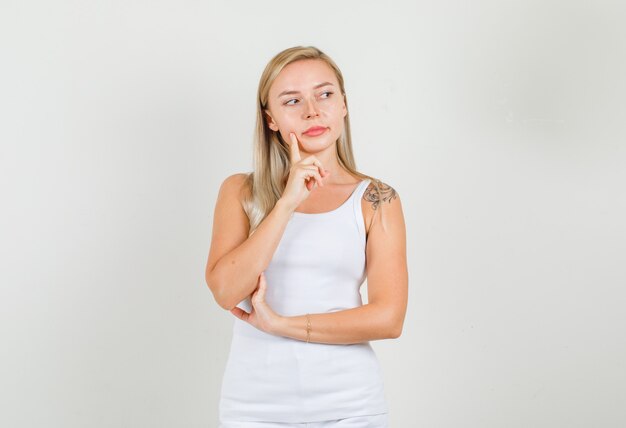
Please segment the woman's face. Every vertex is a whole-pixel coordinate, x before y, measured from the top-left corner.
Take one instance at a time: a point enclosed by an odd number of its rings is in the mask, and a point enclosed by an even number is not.
[[[301,149],[310,153],[318,152],[332,145],[341,135],[347,110],[344,97],[332,68],[322,60],[313,59],[297,60],[284,67],[271,86],[269,92],[268,107],[265,111],[270,129],[280,132],[284,141],[290,144],[291,140],[289,134],[294,131],[300,143]],[[326,128],[320,133],[304,133],[312,127],[319,127]]]

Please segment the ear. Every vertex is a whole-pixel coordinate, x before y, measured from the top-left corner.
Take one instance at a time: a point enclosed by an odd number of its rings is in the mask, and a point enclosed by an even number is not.
[[[346,98],[345,92],[343,95],[343,105],[342,109],[343,115],[344,118],[347,114],[347,109],[345,100]]]
[[[274,121],[269,111],[270,110],[264,109],[263,111],[266,116],[267,121],[268,125],[269,128],[274,131],[278,131],[279,128],[278,127]]]

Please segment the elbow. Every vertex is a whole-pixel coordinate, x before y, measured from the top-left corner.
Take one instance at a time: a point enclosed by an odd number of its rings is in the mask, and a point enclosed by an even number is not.
[[[225,310],[228,311],[232,310],[236,305],[236,303],[232,303],[219,295],[220,294],[214,293],[214,298],[218,305]]]
[[[401,319],[395,318],[390,321],[389,325],[388,334],[389,338],[394,339],[396,339],[400,337],[402,333],[403,327],[403,318]]]
[[[228,311],[234,308],[236,304],[229,301],[226,297],[223,292],[224,288],[217,280],[214,275],[207,274],[205,277],[205,281],[213,296],[217,304],[222,308]]]
[[[381,339],[395,339],[400,337],[402,333],[404,320],[404,313],[397,312],[392,306],[380,306],[376,304],[379,317],[379,321],[378,325],[380,326]]]
[[[400,324],[393,324],[390,329],[389,334],[389,338],[394,339],[396,339],[400,337],[402,333],[402,325]]]
[[[217,289],[211,289],[212,293],[213,293],[214,299],[219,306],[225,310],[228,311],[232,310],[236,305],[237,304],[230,301],[224,296],[222,294],[220,291],[224,289],[219,288]]]

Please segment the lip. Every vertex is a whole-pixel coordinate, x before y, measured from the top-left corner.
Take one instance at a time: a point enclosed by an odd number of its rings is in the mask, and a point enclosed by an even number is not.
[[[312,136],[316,136],[320,135],[325,132],[327,128],[325,127],[318,126],[314,126],[306,130],[303,134],[306,135]]]

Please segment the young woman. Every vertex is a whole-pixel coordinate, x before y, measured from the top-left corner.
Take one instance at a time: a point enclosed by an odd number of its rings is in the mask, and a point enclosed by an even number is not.
[[[211,244],[206,270],[206,281],[218,305],[235,315],[232,343],[222,383],[219,409],[221,428],[320,427],[387,427],[387,408],[380,365],[369,341],[400,337],[406,311],[408,290],[404,216],[397,191],[381,181],[356,171],[352,149],[347,101],[342,74],[334,62],[317,47],[292,47],[277,54],[266,67],[259,82],[253,173],[228,176],[221,185],[215,209]],[[363,305],[359,289],[367,276],[368,303]]]

